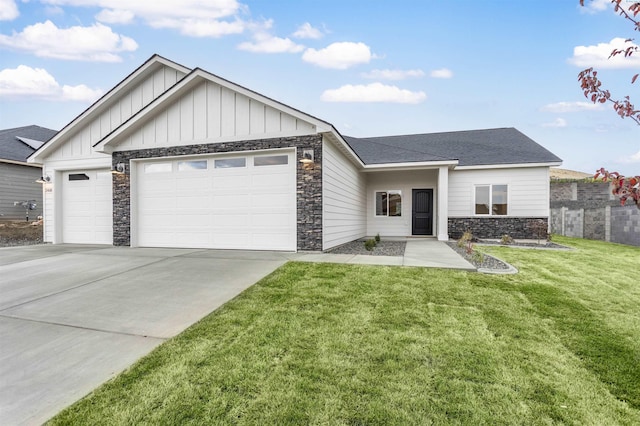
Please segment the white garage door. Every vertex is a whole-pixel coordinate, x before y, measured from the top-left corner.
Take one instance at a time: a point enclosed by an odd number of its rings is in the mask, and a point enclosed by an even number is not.
[[[137,167],[137,221],[136,225],[137,245],[145,247],[173,247],[268,250],[296,250],[296,203],[295,154],[290,152],[184,158],[160,161],[140,162]]]
[[[63,173],[62,192],[62,242],[67,243],[100,244],[112,244],[112,177],[108,168],[103,170],[72,171]]]

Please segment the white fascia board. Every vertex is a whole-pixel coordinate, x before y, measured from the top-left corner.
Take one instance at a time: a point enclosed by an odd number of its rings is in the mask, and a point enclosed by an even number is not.
[[[156,109],[169,102],[173,99],[173,95],[189,89],[199,83],[198,76],[198,70],[194,70],[189,74],[168,90],[163,93],[146,106],[123,123],[93,146],[95,152],[110,154],[114,151],[113,144],[118,141],[121,137],[125,136],[136,129],[135,124],[142,120]]]
[[[332,126],[330,130],[321,134],[331,142],[332,142],[359,167],[364,169],[365,165],[362,161],[346,142],[337,130]]]
[[[395,163],[391,163],[367,165],[364,166],[364,172],[387,171],[396,170],[400,171],[409,170],[437,169],[443,166],[447,166],[449,168],[454,168],[458,165],[458,160],[453,160],[451,161],[448,160],[444,161],[417,162]]]
[[[219,85],[227,88],[264,104],[299,119],[310,123],[316,127],[316,132],[321,133],[330,131],[334,128],[331,124],[273,99],[252,90],[239,85],[202,69],[197,69],[193,71],[197,72],[205,78]]]
[[[209,81],[255,100],[297,118],[310,123],[316,127],[316,133],[320,133],[320,129],[334,129],[330,124],[283,104],[217,76],[199,68],[196,68],[179,82],[154,100],[148,105],[125,122],[96,144],[94,146],[94,150],[101,153],[112,153],[114,149],[113,146],[119,139],[135,129],[135,124],[164,105],[171,102],[175,98],[203,81]]]
[[[159,65],[157,64],[168,66],[185,73],[189,73],[190,69],[181,65],[168,60],[158,55],[153,56],[114,87],[84,111],[68,124],[46,143],[27,158],[28,163],[41,163],[47,153],[58,146],[61,141],[65,141],[67,136],[71,133],[84,122],[92,118],[95,114],[100,112],[105,105],[108,105],[110,100],[116,96],[122,91],[134,84],[151,71]]]
[[[25,166],[37,168],[41,168],[43,164],[37,163],[33,163],[35,162],[30,163],[6,159],[0,159],[0,163],[14,164],[15,165]]]
[[[456,166],[454,170],[471,170],[494,169],[519,168],[547,167],[554,167],[562,165],[562,161],[558,162],[540,163],[527,163],[505,164],[482,165],[464,166]]]

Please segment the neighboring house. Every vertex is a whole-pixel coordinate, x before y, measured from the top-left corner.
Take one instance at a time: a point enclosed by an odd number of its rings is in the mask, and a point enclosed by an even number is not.
[[[42,185],[36,182],[42,175],[42,165],[27,162],[27,158],[39,147],[57,133],[57,131],[33,125],[15,128],[0,130],[0,219],[25,219],[26,209],[19,204],[15,206],[15,202],[34,201],[37,207],[29,212],[29,219],[42,215]]]
[[[527,225],[535,219],[549,220],[549,167],[559,165],[562,160],[513,128],[363,139],[343,137],[331,124],[198,68],[190,69],[155,55],[59,132],[29,159],[44,164],[45,183],[45,241],[56,243],[98,243],[130,246],[282,250],[325,250],[365,236],[431,236],[443,241],[469,228],[480,236],[498,237],[506,232],[517,238],[532,234]]]

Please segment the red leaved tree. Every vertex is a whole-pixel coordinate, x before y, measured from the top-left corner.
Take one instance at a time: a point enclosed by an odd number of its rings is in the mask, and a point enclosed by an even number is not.
[[[594,103],[611,103],[616,113],[622,118],[630,118],[640,126],[640,109],[636,109],[629,96],[625,96],[621,99],[612,99],[611,94],[608,90],[602,88],[602,82],[597,78],[598,72],[591,67],[579,72],[578,78],[585,97],[589,99]],[[602,177],[604,181],[612,182],[613,192],[620,200],[623,206],[630,198],[640,209],[640,176],[625,177],[616,172],[609,172],[603,167],[595,172],[595,178]],[[627,0],[610,0],[614,7],[614,11],[627,20],[631,22],[635,31],[640,31],[640,21],[637,17],[640,13],[640,2],[632,3],[626,10],[620,4]],[[632,44],[625,49],[614,49],[608,58],[623,54],[626,59],[640,52],[639,47],[630,43],[634,40],[628,38],[625,42]],[[634,74],[631,79],[632,86],[638,80],[639,74]],[[584,0],[580,0],[580,4],[584,7]]]

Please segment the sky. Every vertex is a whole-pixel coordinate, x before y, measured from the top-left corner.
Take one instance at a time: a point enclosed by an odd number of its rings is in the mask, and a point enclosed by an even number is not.
[[[632,76],[640,71],[640,56],[608,58],[611,50],[637,35],[630,23],[615,13],[608,0],[586,0],[583,8],[577,0],[454,0],[247,0],[0,0],[0,129],[36,124],[58,131],[155,53],[190,68],[198,67],[333,124],[343,135],[363,137],[514,127],[563,159],[563,167],[590,173],[602,167],[625,174],[640,174],[640,126],[631,120],[618,117],[609,105],[593,105],[583,95],[576,76],[584,68],[595,67],[604,86],[618,99],[628,95],[640,105],[640,81],[631,85]]]

